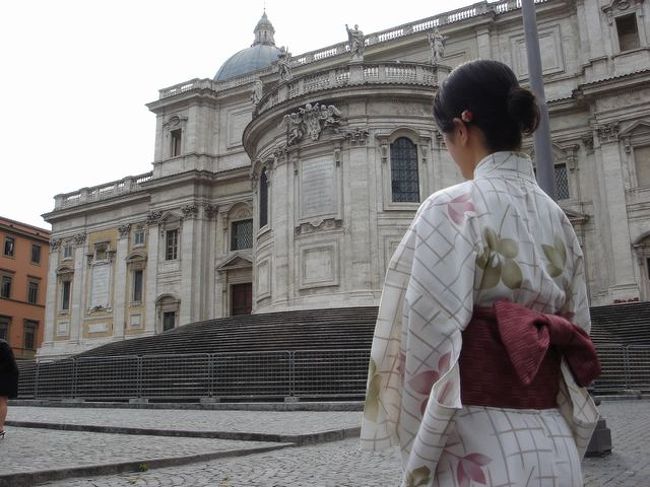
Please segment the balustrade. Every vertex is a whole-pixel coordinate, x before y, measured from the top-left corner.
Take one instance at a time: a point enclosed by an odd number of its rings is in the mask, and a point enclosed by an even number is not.
[[[116,195],[139,190],[142,183],[149,181],[152,177],[152,172],[134,176],[129,176],[119,180],[88,188],[83,188],[75,192],[64,194],[55,195],[55,209],[60,209],[92,201],[100,200],[111,197]]]

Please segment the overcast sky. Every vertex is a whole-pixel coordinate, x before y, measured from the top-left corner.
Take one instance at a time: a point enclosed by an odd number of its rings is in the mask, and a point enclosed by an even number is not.
[[[4,1],[0,6],[0,144],[0,215],[44,228],[51,228],[39,215],[53,209],[56,195],[150,171],[153,158],[155,117],[143,104],[157,100],[159,89],[194,78],[212,78],[226,58],[253,43],[253,29],[263,12],[264,0],[221,1],[217,0],[47,0],[25,1]],[[276,45],[288,45],[293,55],[347,40],[344,24],[357,24],[366,34],[474,3],[467,0],[403,0],[387,2],[338,0],[312,1],[266,0],[267,15],[274,26]]]

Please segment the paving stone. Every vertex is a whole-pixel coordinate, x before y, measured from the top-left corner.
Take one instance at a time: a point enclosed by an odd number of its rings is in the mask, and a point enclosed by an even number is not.
[[[195,431],[221,431],[291,435],[315,433],[338,429],[359,427],[362,412],[349,411],[327,412],[299,411],[227,411],[132,409],[45,407],[13,406],[9,408],[7,420],[13,421],[49,422],[82,425],[89,425]]]
[[[133,487],[209,487],[393,487],[398,484],[400,475],[400,454],[395,450],[373,453],[359,451],[357,438],[329,443],[291,448],[246,456],[196,463],[189,465],[156,469],[147,472],[65,480],[43,484],[52,487]],[[621,401],[603,403],[600,409],[612,431],[614,452],[608,457],[584,459],[585,487],[648,487],[650,483],[650,452],[647,446],[650,442],[650,401]],[[318,415],[306,421],[319,427],[337,428],[338,424],[322,425],[323,418]],[[264,423],[267,413],[258,413],[257,421]],[[86,444],[81,437],[80,442],[87,445],[89,450],[96,446],[90,439]],[[236,415],[229,415],[228,421],[235,421]],[[253,421],[253,417],[245,417],[243,421]],[[205,419],[197,419],[195,424],[199,424]],[[258,424],[257,428],[266,428],[266,425]]]
[[[173,458],[237,450],[243,453],[249,449],[280,445],[276,443],[212,439],[159,437],[51,430],[47,429],[6,427],[7,434],[4,440],[0,440],[0,475],[5,475],[93,465],[108,465],[136,461],[144,463],[148,461],[163,458]]]

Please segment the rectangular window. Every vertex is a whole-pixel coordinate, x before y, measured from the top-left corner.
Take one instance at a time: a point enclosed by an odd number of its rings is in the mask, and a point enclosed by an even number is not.
[[[170,132],[171,140],[171,146],[170,153],[171,157],[179,156],[181,153],[182,130],[178,129]]]
[[[174,328],[175,326],[176,317],[176,313],[172,311],[173,312],[164,312],[163,315],[163,331],[166,331]]]
[[[253,241],[252,236],[253,222],[251,218],[247,220],[236,221],[231,224],[231,250],[239,250],[252,248]]]
[[[28,302],[31,304],[37,304],[38,300],[38,295],[39,283],[36,281],[29,281],[28,284]]]
[[[558,164],[554,166],[554,172],[556,191],[556,199],[559,200],[569,199],[570,197],[567,169],[566,164]]]
[[[36,346],[36,333],[38,326],[38,321],[29,320],[25,320],[24,325],[24,348],[28,350],[35,350]]]
[[[143,270],[134,270],[133,273],[133,285],[132,302],[141,302],[143,293]]]
[[[0,292],[0,297],[5,298],[11,298],[12,277],[4,275],[1,277]]]
[[[108,245],[105,243],[100,243],[95,245],[95,257],[94,257],[96,261],[102,261],[107,259],[108,253]]]
[[[144,245],[145,241],[145,233],[143,228],[137,228],[134,232],[134,238],[133,245],[136,246],[140,246]]]
[[[9,327],[11,323],[11,318],[7,316],[0,316],[0,339],[2,339],[8,341],[9,333]]]
[[[7,236],[5,237],[4,246],[4,255],[9,257],[13,257],[14,256],[15,248],[15,239],[12,237]]]
[[[637,185],[640,187],[646,187],[650,186],[650,146],[643,147],[634,147],[634,157],[637,180]]]
[[[36,244],[32,244],[31,251],[31,262],[35,264],[39,264],[41,259],[41,246]]]
[[[70,306],[70,297],[71,285],[71,281],[62,281],[61,300],[61,310],[69,310]]]
[[[72,258],[73,248],[71,244],[65,244],[63,247],[63,259],[70,259]]]
[[[639,37],[637,23],[636,14],[633,13],[628,15],[622,16],[616,18],[616,26],[618,35],[620,52],[635,49],[640,47]]]
[[[650,280],[650,258],[646,258],[646,267],[648,279]]]
[[[178,229],[166,231],[165,250],[165,260],[177,260],[178,244]]]

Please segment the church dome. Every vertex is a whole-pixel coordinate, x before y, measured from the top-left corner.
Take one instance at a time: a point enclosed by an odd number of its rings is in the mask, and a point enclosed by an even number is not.
[[[251,47],[242,50],[234,54],[223,64],[214,77],[214,81],[222,81],[237,77],[256,70],[261,69],[270,65],[278,59],[278,54],[281,52],[279,48],[275,46],[274,37],[274,29],[265,12],[254,30],[255,36],[255,40]]]

